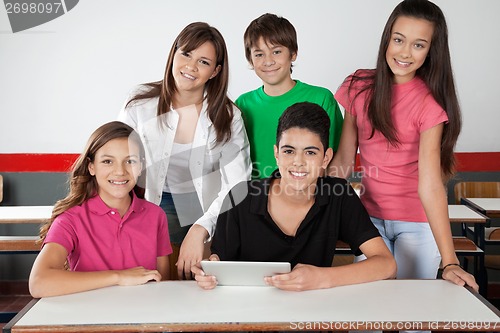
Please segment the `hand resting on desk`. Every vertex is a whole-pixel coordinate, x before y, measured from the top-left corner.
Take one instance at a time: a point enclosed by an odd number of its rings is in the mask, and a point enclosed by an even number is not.
[[[465,271],[459,266],[454,265],[446,267],[442,273],[442,278],[449,281],[461,286],[467,285],[476,291],[479,291],[479,285],[477,284],[473,275]]]
[[[149,270],[143,267],[138,267],[121,270],[93,271],[86,272],[65,270],[64,266],[68,253],[62,245],[55,243],[46,243],[35,260],[29,279],[29,286],[31,295],[36,298],[61,295],[90,290],[115,285],[136,285],[143,284],[152,280],[159,281],[163,278],[158,270]],[[159,257],[158,261],[163,263],[159,267],[168,265],[168,260],[165,255],[164,257]]]
[[[162,280],[161,274],[156,270],[149,270],[141,266],[139,267],[131,268],[129,269],[116,271],[119,277],[118,284],[124,286],[134,285],[138,285],[143,284],[150,281],[154,281],[158,282]]]

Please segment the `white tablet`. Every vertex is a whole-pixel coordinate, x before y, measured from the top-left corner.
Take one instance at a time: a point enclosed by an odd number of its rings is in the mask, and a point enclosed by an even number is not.
[[[289,273],[291,270],[291,265],[287,262],[259,262],[237,261],[209,261],[205,260],[201,261],[201,265],[206,275],[212,275],[216,277],[219,285],[224,286],[265,286],[264,277],[284,273]]]

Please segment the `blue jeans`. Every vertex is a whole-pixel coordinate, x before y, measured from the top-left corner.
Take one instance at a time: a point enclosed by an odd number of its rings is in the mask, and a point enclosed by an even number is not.
[[[190,227],[197,219],[203,215],[203,212],[195,193],[193,194],[172,194],[167,192],[163,192],[160,207],[163,209],[167,216],[169,233],[171,244],[180,246]]]
[[[391,252],[394,256],[397,263],[397,279],[436,279],[438,271],[441,260],[440,254],[432,232],[428,223],[398,221],[392,220],[384,220],[371,217],[372,222],[377,228],[381,236]],[[363,255],[355,258],[356,262],[366,259]]]
[[[394,256],[397,263],[397,279],[436,279],[438,271],[441,260],[440,254],[429,224],[422,222],[412,222],[389,220],[384,220],[371,217],[372,222],[377,228],[382,238],[389,249]],[[366,259],[365,255],[355,256],[355,262]],[[415,331],[399,331],[408,333]],[[429,331],[420,331],[419,333],[431,332]]]

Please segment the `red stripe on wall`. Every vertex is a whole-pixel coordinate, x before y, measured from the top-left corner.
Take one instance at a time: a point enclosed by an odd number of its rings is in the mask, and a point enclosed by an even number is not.
[[[68,172],[76,159],[78,158],[79,154],[0,154],[0,172]]]
[[[72,165],[79,155],[77,154],[0,154],[0,172],[65,172],[69,171]],[[500,171],[500,152],[484,152],[462,153],[456,153],[457,163],[457,171],[461,172]],[[359,158],[358,163],[359,166]]]
[[[455,155],[457,162],[457,172],[500,172],[500,152],[473,152],[469,153],[461,152],[457,152]],[[356,165],[359,166],[359,154],[356,160]]]
[[[455,153],[457,161],[457,171],[500,171],[500,152],[483,152],[481,153]]]

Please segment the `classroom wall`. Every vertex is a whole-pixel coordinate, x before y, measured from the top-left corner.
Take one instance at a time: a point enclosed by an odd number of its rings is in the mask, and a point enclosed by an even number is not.
[[[374,66],[381,32],[388,16],[399,0],[255,0],[249,3],[226,0],[199,1],[127,0],[86,0],[79,2],[73,9],[57,19],[23,32],[12,33],[5,8],[0,7],[0,172],[4,177],[4,205],[50,205],[66,194],[66,174],[63,167],[55,168],[63,160],[80,152],[90,133],[102,123],[115,119],[130,89],[136,84],[161,79],[171,43],[183,27],[192,21],[206,21],[219,29],[226,39],[230,64],[230,96],[234,99],[244,92],[257,87],[261,84],[244,59],[242,35],[249,22],[267,11],[287,17],[296,27],[299,40],[299,56],[294,65],[293,77],[312,84],[325,86],[334,92],[346,75],[358,68]],[[464,126],[457,145],[457,152],[500,152],[500,114],[497,110],[498,84],[496,80],[500,75],[500,67],[496,65],[500,46],[496,41],[496,32],[500,31],[500,21],[495,17],[500,11],[500,0],[434,0],[443,10],[448,20],[453,66],[463,113]],[[0,279],[26,278],[35,255],[0,256]],[[462,172],[457,176],[471,180],[500,180],[500,163],[493,160],[500,155],[479,155],[479,159],[490,156],[490,162]],[[37,232],[31,229],[2,226],[0,234],[26,234]],[[40,153],[48,158],[40,160]]]
[[[348,74],[360,67],[373,67],[383,26],[390,13],[399,0],[264,0],[255,0],[250,3],[237,3],[231,0],[193,1],[131,0],[87,0],[79,2],[71,11],[47,23],[22,32],[12,34],[5,8],[0,8],[0,113],[0,154],[25,153],[78,153],[91,132],[100,124],[115,119],[130,89],[138,83],[162,79],[167,55],[173,40],[184,26],[193,21],[205,21],[217,27],[226,38],[230,59],[230,97],[235,98],[243,92],[258,87],[260,83],[245,61],[242,39],[243,32],[250,21],[265,12],[273,12],[286,17],[297,27],[299,42],[299,55],[295,64],[293,76],[306,82],[324,86],[334,91]],[[500,31],[500,21],[495,17],[500,10],[500,0],[436,0],[448,19],[453,66],[464,116],[464,127],[457,146],[459,152],[483,152],[500,151],[500,133],[497,129],[500,117],[497,107],[498,84],[496,80],[500,75],[500,67],[496,65],[500,46],[496,43],[495,32]]]

